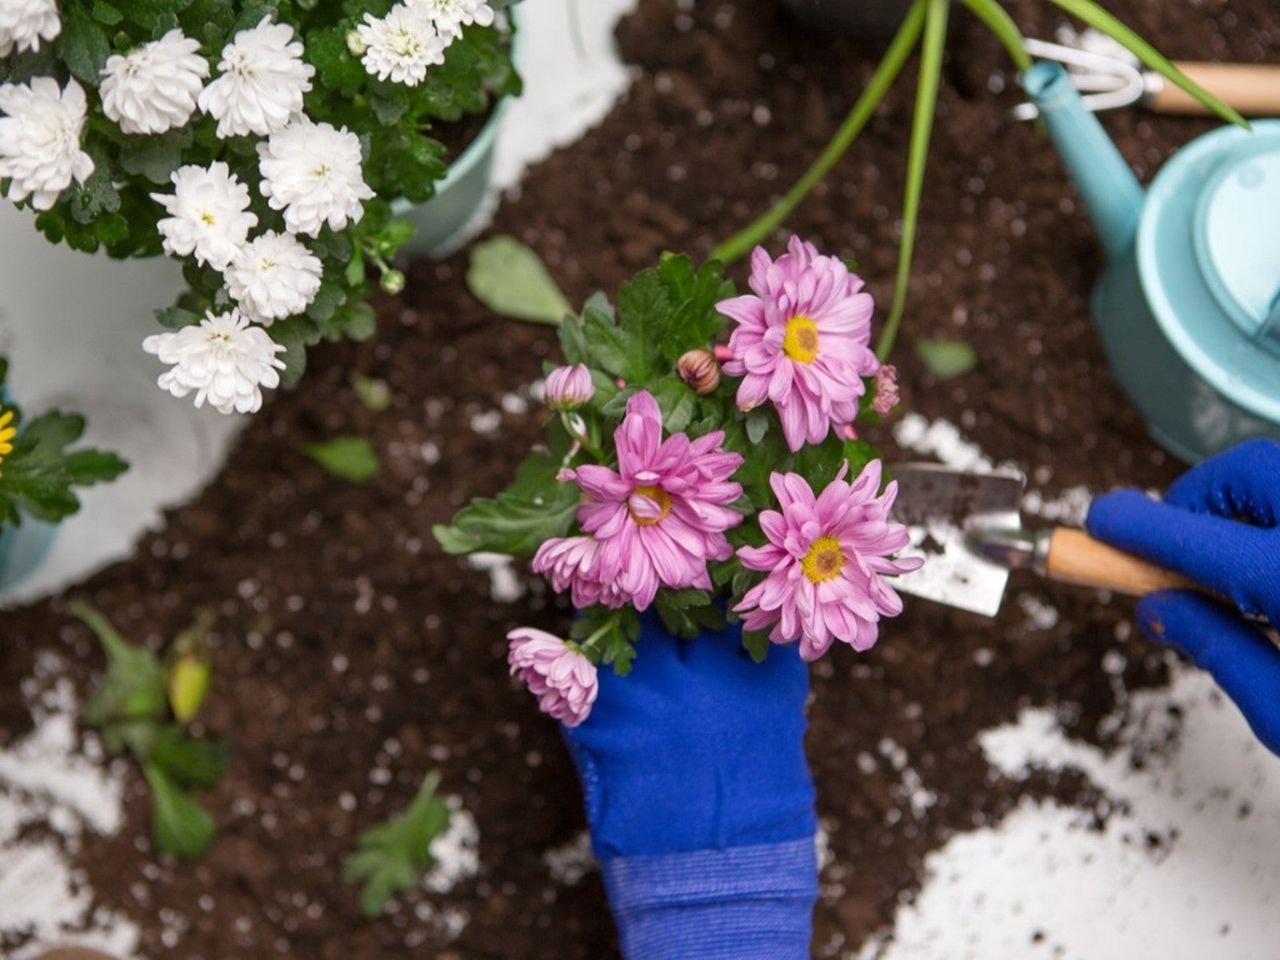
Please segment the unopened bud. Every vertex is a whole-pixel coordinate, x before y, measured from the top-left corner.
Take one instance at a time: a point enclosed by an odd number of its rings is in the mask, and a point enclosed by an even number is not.
[[[353,29],[348,32],[346,38],[346,44],[349,51],[354,57],[361,57],[367,52],[368,46],[362,38],[357,30]]]
[[[677,374],[698,394],[705,396],[711,394],[718,388],[720,381],[720,366],[712,352],[705,349],[693,349],[681,356],[676,365]]]
[[[592,399],[595,393],[595,388],[588,369],[583,363],[570,366],[561,366],[552,371],[546,378],[544,389],[546,404],[551,410],[564,411],[575,410],[582,407]]]
[[[898,373],[896,367],[892,365],[886,364],[881,366],[875,380],[875,394],[872,404],[873,411],[882,416],[888,415],[900,401],[900,394],[898,384]]]
[[[404,273],[398,270],[390,269],[382,273],[380,284],[383,291],[391,295],[396,295],[400,293],[404,290],[406,283],[406,279]]]
[[[189,722],[199,711],[208,692],[211,672],[211,656],[207,639],[207,632],[212,624],[212,617],[207,611],[200,611],[194,624],[175,639],[167,679],[167,690],[169,702],[175,718],[182,724]]]

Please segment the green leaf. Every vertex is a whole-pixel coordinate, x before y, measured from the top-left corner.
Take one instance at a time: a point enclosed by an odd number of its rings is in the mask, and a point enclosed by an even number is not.
[[[557,325],[571,312],[572,308],[536,253],[529,247],[510,236],[497,236],[477,244],[472,248],[467,276],[468,287],[474,297],[499,315],[513,319]]]
[[[416,797],[405,811],[383,823],[363,831],[357,841],[357,852],[347,859],[342,872],[344,882],[361,884],[360,906],[365,915],[371,917],[380,915],[394,896],[416,885],[419,874],[433,863],[430,844],[448,829],[451,817],[447,803],[435,794],[440,782],[439,774],[433,772],[426,777]]]
[[[163,326],[169,329],[175,330],[196,324],[201,321],[201,316],[196,312],[177,306],[165,308],[159,308],[154,311],[156,320]]]
[[[157,765],[147,764],[144,768],[144,773],[151,790],[153,803],[152,826],[153,841],[159,850],[182,859],[194,859],[204,854],[212,840],[215,830],[212,819],[192,797],[171,781]]]
[[[788,218],[792,212],[829,173],[856,139],[899,74],[919,39],[925,19],[926,0],[913,0],[898,31],[869,81],[832,139],[805,173],[770,210],[712,251],[711,258],[726,264],[735,262],[764,240]]]
[[[940,379],[950,379],[968,373],[978,365],[978,357],[973,347],[966,342],[955,340],[924,338],[918,338],[915,343],[917,354],[930,372]]]
[[[144,177],[157,185],[170,186],[172,173],[181,165],[183,151],[191,146],[193,139],[192,129],[188,126],[159,135],[126,137],[118,148],[118,160],[120,168],[128,174]]]
[[[697,396],[689,386],[676,376],[670,376],[647,384],[659,407],[662,414],[664,425],[668,433],[683,432],[691,421],[696,409]]]
[[[1195,82],[1139,35],[1117,18],[1092,0],[1052,0],[1058,7],[1120,43],[1133,53],[1148,67],[1161,75],[1207,107],[1224,120],[1246,129],[1251,129],[1250,124],[1238,112]]]
[[[129,469],[128,463],[114,453],[92,449],[88,449],[74,452],[65,456],[62,464],[71,483],[77,485],[90,485],[96,483],[113,481]]]
[[[914,250],[919,212],[940,79],[950,4],[950,0],[917,0],[926,4],[924,34],[908,158],[902,234],[894,296],[888,320],[877,344],[877,356],[883,361],[889,356],[904,314]]]
[[[448,554],[464,554],[483,551],[530,558],[545,540],[567,533],[576,512],[579,501],[579,491],[575,484],[558,482],[555,475],[559,467],[559,458],[553,453],[534,451],[526,460],[513,484],[494,498],[477,498],[458,512],[450,526],[436,525],[432,532]]]
[[[92,14],[97,21],[108,26],[113,26],[121,22],[124,18],[119,9],[104,0],[94,0]]]
[[[753,446],[761,443],[769,429],[769,416],[762,410],[754,410],[745,417],[745,428],[748,439]]]
[[[768,631],[743,631],[742,642],[744,648],[756,663],[762,663],[767,657],[771,644]]]
[[[1018,71],[1023,72],[1031,67],[1031,59],[1024,46],[1022,34],[1016,23],[997,0],[963,0],[966,7],[980,19],[1003,44]]]
[[[59,55],[72,75],[83,84],[95,89],[100,81],[100,73],[110,54],[110,45],[106,33],[81,4],[75,3],[65,5],[61,35],[56,42]]]
[[[220,782],[230,764],[232,755],[225,743],[194,738],[182,732],[176,725],[168,724],[161,728],[149,755],[149,763],[160,769],[173,784],[185,789],[210,789]]]
[[[366,408],[375,413],[384,411],[390,407],[393,401],[393,393],[385,380],[369,377],[358,372],[353,372],[350,376],[350,382],[360,401]]]
[[[305,58],[316,67],[320,83],[345,98],[350,98],[364,87],[369,77],[360,61],[352,56],[347,46],[346,38],[348,27],[343,24],[331,28],[313,31],[307,35]]]
[[[330,474],[357,484],[362,484],[376,476],[380,469],[380,462],[377,454],[368,438],[348,436],[339,436],[327,442],[307,445],[303,451]]]
[[[74,603],[71,612],[92,630],[103,648],[107,658],[107,668],[102,680],[85,707],[84,720],[90,726],[100,728],[113,721],[125,719],[160,719],[167,711],[164,671],[158,659],[147,649],[132,645],[121,636],[100,612],[83,603]]]

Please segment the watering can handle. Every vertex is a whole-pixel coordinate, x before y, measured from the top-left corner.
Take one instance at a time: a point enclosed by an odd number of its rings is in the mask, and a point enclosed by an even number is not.
[[[1230,64],[1203,62],[1175,62],[1175,66],[1194,81],[1242,114],[1248,116],[1280,116],[1280,65]],[[1151,73],[1145,77],[1147,88],[1143,104],[1160,113],[1206,115],[1211,113],[1203,104],[1158,74]]]

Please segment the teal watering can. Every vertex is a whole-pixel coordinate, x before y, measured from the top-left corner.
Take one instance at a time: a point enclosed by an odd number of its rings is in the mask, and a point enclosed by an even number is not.
[[[1280,437],[1280,120],[1255,122],[1252,132],[1234,127],[1217,129],[1190,142],[1163,167],[1146,193],[1095,117],[1086,110],[1065,71],[1056,63],[1040,62],[1023,74],[1023,85],[1037,107],[1101,237],[1109,263],[1093,294],[1093,315],[1115,375],[1146,421],[1153,439],[1187,462],[1196,462],[1252,436]]]

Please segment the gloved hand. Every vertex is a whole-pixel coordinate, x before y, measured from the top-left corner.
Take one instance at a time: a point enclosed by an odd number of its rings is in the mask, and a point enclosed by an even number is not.
[[[1138,619],[1145,633],[1157,642],[1174,646],[1211,674],[1244,715],[1257,736],[1272,751],[1280,754],[1280,651],[1262,629],[1239,615],[1265,616],[1272,625],[1280,626],[1280,443],[1261,439],[1247,442],[1192,469],[1172,486],[1161,503],[1135,490],[1116,491],[1093,502],[1086,525],[1093,536],[1181,574],[1235,605],[1236,609],[1193,591],[1163,591],[1146,596],[1138,606]]]
[[[812,911],[817,893],[814,791],[803,748],[808,672],[794,645],[771,648],[764,664],[755,664],[741,648],[738,628],[688,641],[671,638],[654,617],[646,617],[633,670],[625,679],[602,667],[598,701],[586,722],[565,732],[583,784],[592,837],[627,960],[799,960],[809,957]]]

